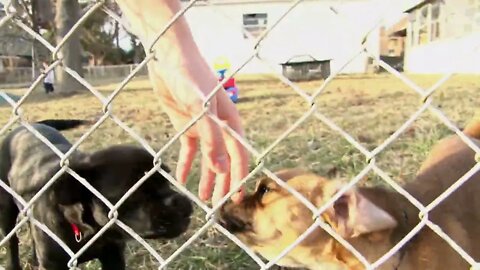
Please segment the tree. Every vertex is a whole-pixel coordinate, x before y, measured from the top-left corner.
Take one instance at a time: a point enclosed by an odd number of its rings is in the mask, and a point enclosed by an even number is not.
[[[137,38],[129,33],[121,39],[131,37],[133,49],[127,52],[120,48],[120,32],[125,33],[119,23],[102,11],[98,11],[91,14],[83,25],[79,27],[63,46],[60,52],[63,58],[63,64],[74,70],[81,76],[83,72],[82,63],[82,57],[87,54],[91,57],[92,63],[96,65],[110,65],[130,63],[137,63],[144,54],[143,50],[139,49]],[[21,18],[25,24],[29,25],[35,32],[39,33],[53,45],[58,44],[82,15],[82,13],[88,10],[92,3],[85,2],[81,5],[78,0],[14,0],[15,8],[22,13]],[[56,69],[57,89],[61,92],[70,93],[85,87],[80,84],[60,67]],[[30,42],[34,45],[33,61],[37,63],[42,60],[48,60],[52,58],[39,42],[32,39]],[[121,12],[116,3],[109,1],[104,4],[115,13]],[[0,39],[0,46],[4,41]]]
[[[48,0],[14,0],[12,3],[17,12],[16,18],[21,20],[24,24],[29,25],[33,31],[39,33],[41,28],[46,28],[51,27],[52,17],[53,13],[52,8],[52,3]],[[4,36],[7,31],[2,31],[1,37],[2,35],[2,42],[4,47],[9,44],[15,46],[7,50],[13,55],[30,56],[33,66],[34,70],[33,77],[37,76],[35,72],[39,62],[39,58],[46,57],[47,50],[37,41],[25,32],[17,28],[15,32]],[[7,37],[11,37],[9,41]]]
[[[55,17],[52,5],[53,0],[13,0],[14,6],[21,20],[32,28],[33,31],[40,33],[40,29],[47,30],[47,33],[43,36],[53,44],[59,44],[72,27],[80,17],[80,8],[78,0],[55,0],[56,6]],[[60,51],[63,61],[63,65],[68,67],[76,71],[81,76],[83,75],[82,60],[82,48],[80,42],[78,30],[68,40],[63,46]],[[81,84],[72,77],[61,68],[56,68],[57,88],[58,92],[69,93],[84,88]],[[37,60],[39,43],[32,40],[33,53],[31,58],[34,64]],[[41,54],[40,59],[48,60],[49,56]]]
[[[120,48],[120,37],[121,27],[117,21],[105,13],[103,12],[94,12],[84,24],[81,33],[81,43],[84,49],[90,57],[91,64],[98,65],[109,65],[124,64],[126,63],[125,58],[127,57],[127,53]],[[104,4],[108,9],[118,14],[120,10],[114,2],[108,2]],[[88,9],[87,5],[84,6]]]
[[[77,0],[57,0],[56,5],[55,27],[56,29],[56,41],[58,45],[61,42],[72,27],[78,20],[80,15],[80,7]],[[81,45],[78,31],[76,31],[63,46],[60,51],[63,61],[63,65],[76,71],[81,76],[83,76],[82,59],[82,47]],[[56,78],[57,88],[60,92],[68,94],[73,93],[73,92],[84,88],[79,82],[67,73],[60,67],[56,71]]]
[[[33,18],[36,20],[36,24],[40,27],[44,28],[45,29],[50,29],[54,27],[53,22],[52,17],[53,19],[54,13],[53,8],[51,0],[31,0],[32,4],[32,14],[34,14]]]
[[[94,65],[100,65],[105,64],[105,58],[109,52],[114,49],[114,28],[111,20],[108,15],[103,12],[94,12],[88,19],[85,23],[81,30],[81,43],[84,49],[88,52]]]

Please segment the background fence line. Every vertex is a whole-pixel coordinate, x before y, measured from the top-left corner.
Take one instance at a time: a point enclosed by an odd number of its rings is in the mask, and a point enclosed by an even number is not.
[[[126,77],[133,72],[133,70],[139,65],[135,64],[129,64],[127,65],[108,65],[86,66],[83,67],[83,76],[86,80],[97,83],[101,82],[119,80],[117,79]],[[6,67],[2,69],[0,67],[0,87],[19,86],[28,86],[36,79],[36,75],[41,73],[39,69],[35,69],[31,67]],[[148,76],[147,68],[142,68],[137,74],[140,76]]]
[[[31,222],[58,243],[70,257],[68,267],[74,270],[77,266],[77,259],[101,236],[113,225],[117,225],[143,246],[157,261],[160,269],[164,268],[210,227],[214,227],[245,251],[263,269],[268,269],[286,255],[317,228],[322,228],[356,256],[366,269],[375,269],[383,264],[417,233],[426,226],[430,228],[441,237],[453,248],[473,267],[480,267],[477,262],[435,224],[429,220],[429,212],[480,170],[480,163],[476,165],[428,206],[423,205],[399,185],[383,170],[377,164],[375,158],[406,131],[424,112],[429,111],[456,134],[480,156],[480,149],[471,139],[464,135],[456,125],[434,104],[433,93],[450,78],[453,72],[445,75],[429,89],[423,89],[411,80],[368,51],[367,47],[362,43],[361,49],[353,54],[340,69],[333,72],[313,94],[309,94],[278,72],[276,76],[310,104],[310,108],[272,143],[262,151],[255,149],[248,140],[242,137],[208,111],[209,102],[218,91],[223,91],[222,83],[218,84],[209,95],[202,97],[206,107],[157,152],[143,139],[112,113],[111,103],[114,99],[132,79],[136,75],[147,75],[145,66],[154,59],[154,46],[177,19],[194,6],[198,0],[192,0],[160,31],[152,44],[143,44],[146,49],[146,56],[140,64],[110,67],[88,67],[83,78],[75,71],[62,65],[62,60],[59,51],[85,20],[94,12],[105,12],[115,20],[124,25],[119,16],[115,16],[114,12],[103,6],[105,1],[95,1],[60,43],[55,46],[31,30],[26,32],[47,47],[53,55],[53,61],[47,71],[59,66],[76,79],[98,98],[104,107],[103,115],[91,128],[76,141],[68,152],[63,154],[24,119],[21,108],[27,98],[46,75],[42,72],[31,84],[29,89],[19,101],[14,101],[2,91],[0,96],[6,100],[12,108],[11,120],[0,131],[1,136],[16,123],[20,124],[54,151],[60,159],[61,170],[29,201],[25,201],[1,180],[0,187],[4,189],[19,202],[23,208],[21,212],[23,216],[15,228],[0,243],[1,247],[27,222]],[[405,83],[419,95],[419,109],[389,137],[371,151],[365,148],[346,131],[329,118],[319,112],[315,101],[327,86],[342,70],[345,66],[362,53],[369,54],[382,67]],[[264,159],[295,130],[310,118],[315,118],[346,139],[352,146],[363,154],[368,162],[364,169],[353,178],[322,206],[318,208],[280,179],[264,163]],[[258,172],[263,173],[292,194],[311,211],[315,221],[304,234],[284,250],[273,260],[265,262],[236,237],[216,222],[215,213],[243,184],[251,181]],[[418,208],[420,220],[416,227],[388,252],[375,262],[370,262],[347,241],[326,224],[321,215],[325,210],[370,172],[374,173]],[[217,204],[211,207],[202,202],[191,192],[177,182],[174,177],[160,168],[162,155],[172,145],[202,117],[209,117],[240,142],[258,162],[254,169]],[[156,250],[124,223],[118,220],[118,209],[127,198],[145,181],[155,172],[160,172],[166,179],[200,207],[206,214],[206,223],[168,258],[163,258]],[[68,159],[88,137],[107,119],[111,119],[145,148],[155,159],[152,169],[135,184],[117,203],[113,204],[84,179],[69,167]],[[110,221],[77,252],[73,252],[67,245],[43,224],[36,220],[31,213],[31,207],[35,202],[59,177],[67,172],[110,208],[109,216]],[[234,76],[237,72],[255,57],[270,66],[271,64],[259,54],[262,42],[294,8],[304,1],[297,0],[292,2],[288,9],[257,38],[250,54],[243,63],[235,67],[231,73],[223,82]],[[126,77],[114,92],[106,97],[87,81],[111,76]],[[12,22],[27,31],[27,26],[20,21],[10,2],[7,6],[7,16],[0,21],[0,27]],[[18,69],[20,80],[32,75],[25,69]],[[341,15],[332,5],[332,12]],[[346,25],[353,23],[343,19]]]

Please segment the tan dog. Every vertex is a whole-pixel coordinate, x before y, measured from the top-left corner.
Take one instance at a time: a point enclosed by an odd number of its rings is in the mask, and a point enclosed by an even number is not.
[[[351,189],[337,201],[322,216],[333,228],[371,262],[375,261],[388,251],[419,223],[418,210],[401,195],[396,192],[378,187],[361,187]],[[292,195],[272,180],[264,178],[258,181],[255,193],[247,196],[241,204],[230,203],[223,208],[220,217],[223,225],[256,252],[270,260],[274,258],[303,233],[313,222],[311,212]],[[440,141],[434,148],[422,166],[415,180],[403,187],[425,206],[431,202],[475,165],[474,152],[455,135]],[[438,225],[461,247],[476,260],[480,260],[480,174],[475,174],[472,178],[429,213],[429,219]],[[441,238],[426,226],[400,250],[378,269],[399,270],[458,270],[469,269],[469,265]],[[315,231],[282,259],[277,263],[281,266],[331,270],[335,269],[364,269],[363,265],[350,252],[320,228]],[[328,180],[316,175],[296,170],[284,170],[276,174],[318,207],[334,195],[345,184],[339,181]],[[465,128],[464,132],[472,138],[480,138],[480,122],[474,121]],[[480,141],[474,141],[480,145]]]

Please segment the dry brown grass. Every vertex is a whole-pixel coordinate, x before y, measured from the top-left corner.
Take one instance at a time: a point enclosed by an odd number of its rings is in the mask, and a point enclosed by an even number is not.
[[[389,75],[339,76],[329,85],[316,101],[320,111],[348,132],[368,149],[372,150],[405,122],[422,104],[421,98],[398,79]],[[311,118],[286,138],[266,159],[266,166],[272,170],[287,167],[303,167],[324,175],[335,173],[336,177],[349,179],[362,170],[366,164],[365,157],[344,139],[315,118]],[[273,77],[245,76],[237,78],[242,101],[238,104],[246,130],[247,138],[260,152],[266,148],[308,110],[310,105],[289,88]],[[129,85],[113,102],[114,114],[126,123],[158,150],[175,133],[159,106],[147,80],[138,79]],[[402,182],[411,179],[433,143],[450,131],[428,112],[421,116],[404,134],[377,157],[377,164],[396,180]],[[251,259],[212,228],[171,264],[170,269],[256,269],[255,264]],[[87,93],[68,98],[46,96],[38,88],[23,107],[26,118],[31,121],[48,118],[71,118],[92,119],[101,115],[101,104],[92,95]],[[472,116],[478,105],[480,85],[479,76],[454,76],[433,95],[434,103],[443,110],[450,119],[461,126]],[[85,151],[91,151],[119,143],[135,143],[133,139],[111,121],[107,121],[80,147]],[[164,257],[169,255],[205,222],[203,213],[197,212],[189,232],[175,241],[150,241]],[[130,243],[127,253],[129,269],[154,269],[157,265],[151,256],[136,244]],[[421,86],[428,89],[440,76],[409,76]],[[178,145],[174,145],[162,159],[171,167],[175,167]],[[0,106],[0,125],[6,124],[11,114],[11,108]],[[88,128],[84,127],[66,133],[67,137],[75,142]],[[188,187],[195,192],[199,164],[195,164]],[[298,84],[310,93],[321,85],[321,81]],[[112,92],[116,84],[100,86],[103,93]],[[22,254],[28,251],[28,237],[22,237]],[[86,265],[84,269],[98,269],[98,265],[94,262]],[[381,183],[378,177],[371,175],[371,183]],[[4,248],[0,248],[0,263],[5,253]],[[22,94],[23,89],[8,91],[15,94]]]

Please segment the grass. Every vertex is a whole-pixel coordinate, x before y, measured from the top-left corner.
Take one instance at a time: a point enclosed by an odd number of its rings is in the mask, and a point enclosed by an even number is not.
[[[390,75],[339,76],[330,83],[315,101],[318,111],[333,121],[369,150],[373,150],[403,124],[423,104],[420,96],[398,79]],[[340,178],[350,179],[361,171],[366,165],[366,159],[357,149],[315,117],[311,117],[277,146],[265,159],[266,167],[272,170],[288,167],[303,167],[323,175]],[[238,105],[249,142],[260,152],[266,149],[312,106],[304,100],[291,89],[272,76],[239,76],[237,80],[242,100]],[[396,140],[377,156],[376,161],[392,178],[401,183],[412,179],[420,164],[435,141],[452,132],[432,114],[426,112]],[[113,102],[113,113],[144,138],[156,151],[173,136],[175,132],[160,108],[147,79],[138,78],[127,86]],[[170,265],[168,269],[257,269],[256,264],[242,251],[214,229],[209,229]],[[37,89],[22,107],[25,118],[31,121],[48,118],[78,118],[87,119],[98,118],[102,113],[102,106],[93,95],[86,93],[67,98],[56,96],[45,96],[41,89]],[[473,115],[477,107],[480,87],[479,77],[471,75],[456,75],[449,80],[432,96],[435,106],[442,109],[446,116],[460,127]],[[80,146],[81,150],[90,151],[121,143],[137,143],[125,132],[109,119]],[[191,228],[184,236],[172,241],[149,241],[164,258],[172,253],[205,223],[204,214],[197,209]],[[158,265],[145,249],[132,241],[127,247],[128,269],[155,269]],[[408,76],[421,87],[429,89],[441,76]],[[21,234],[21,250],[26,269],[30,269],[27,262],[30,243],[27,232]],[[175,168],[178,148],[178,143],[168,150],[163,159],[171,168]],[[322,85],[323,81],[297,83],[303,89],[311,94]],[[196,183],[199,173],[199,167],[196,163],[190,176],[189,189],[196,193]],[[4,106],[0,108],[0,126],[6,124],[11,115],[11,108]],[[88,130],[87,126],[65,133],[73,142]],[[116,84],[98,86],[102,93],[107,94],[115,89]],[[382,184],[381,179],[371,174],[369,180],[362,184]],[[82,266],[82,269],[100,269],[95,261]],[[26,89],[12,89],[8,93],[21,95]],[[0,250],[0,265],[6,253],[3,246]]]

